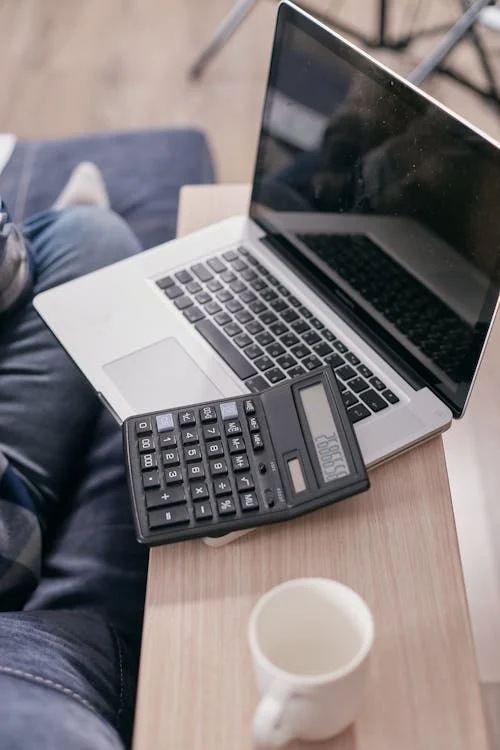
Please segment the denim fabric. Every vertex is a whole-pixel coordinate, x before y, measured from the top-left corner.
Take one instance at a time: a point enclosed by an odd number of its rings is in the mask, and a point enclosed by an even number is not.
[[[44,550],[40,582],[34,592],[27,591],[23,610],[0,613],[0,747],[4,750],[18,748],[44,750],[115,750],[130,742],[147,566],[147,551],[136,543],[125,479],[120,428],[100,404],[89,386],[37,315],[30,304],[0,324],[0,448],[30,493],[42,526]],[[139,243],[123,221],[112,213],[97,208],[77,207],[60,212],[46,212],[30,220],[24,228],[35,252],[36,277],[35,290],[40,291],[140,251]]]

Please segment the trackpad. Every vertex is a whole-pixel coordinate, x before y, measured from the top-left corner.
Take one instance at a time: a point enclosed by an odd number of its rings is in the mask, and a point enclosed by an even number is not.
[[[103,369],[117,387],[135,413],[147,412],[166,409],[218,398],[222,397],[222,393],[175,338],[167,338],[105,365]]]

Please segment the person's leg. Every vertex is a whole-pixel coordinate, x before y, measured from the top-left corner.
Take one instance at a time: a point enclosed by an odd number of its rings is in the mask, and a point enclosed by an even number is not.
[[[79,462],[87,436],[97,417],[99,402],[93,391],[30,304],[0,324],[0,449],[25,484],[36,505],[40,520],[44,525],[61,494],[67,493]],[[140,248],[136,239],[125,223],[113,213],[96,207],[78,206],[60,212],[49,211],[39,215],[27,223],[25,232],[34,249],[36,269],[35,294],[138,252]]]

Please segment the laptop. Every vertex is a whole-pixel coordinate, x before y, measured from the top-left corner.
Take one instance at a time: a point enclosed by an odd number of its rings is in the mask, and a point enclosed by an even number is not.
[[[248,216],[235,217],[160,246],[36,296],[35,307],[116,418],[260,390],[328,363],[333,366],[367,466],[373,466],[445,430],[465,409],[498,305],[500,238],[500,151],[497,144],[291,3],[279,5]]]

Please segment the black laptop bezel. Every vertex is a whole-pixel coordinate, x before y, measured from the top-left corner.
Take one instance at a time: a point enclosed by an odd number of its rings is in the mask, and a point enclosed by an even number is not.
[[[325,284],[325,278],[311,261],[281,235],[277,235],[254,208],[259,176],[259,161],[264,130],[264,118],[267,94],[273,87],[276,77],[283,37],[287,24],[292,24],[383,86],[387,86],[418,112],[432,107],[438,122],[440,117],[448,124],[452,120],[457,133],[465,134],[470,142],[486,157],[497,160],[500,169],[500,148],[425,94],[382,66],[339,35],[325,27],[306,13],[284,0],[279,7],[256,157],[249,213],[250,218],[266,232],[266,243],[291,267],[343,318],[415,388],[426,386],[449,407],[456,419],[462,416],[469,397],[494,319],[499,299],[499,288],[491,281],[475,330],[475,344],[469,356],[473,364],[474,372],[470,381],[460,383],[456,391],[452,390],[394,339],[362,308],[358,305],[330,280]]]

